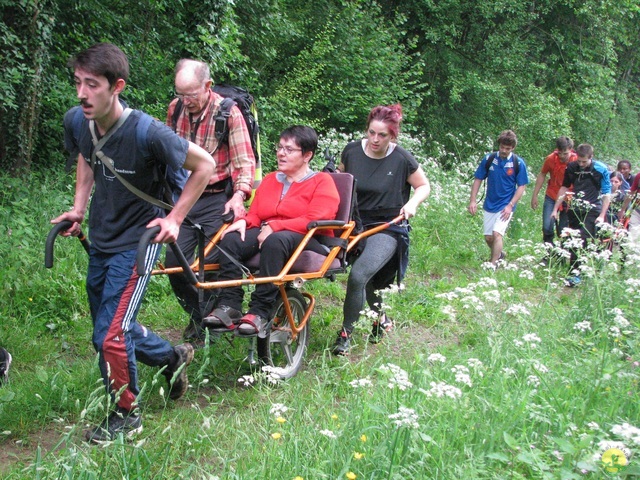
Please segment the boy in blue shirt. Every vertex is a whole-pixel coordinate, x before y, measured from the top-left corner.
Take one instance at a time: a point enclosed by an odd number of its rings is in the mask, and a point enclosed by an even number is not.
[[[475,177],[472,187],[468,211],[474,216],[477,212],[477,195],[483,180],[487,180],[486,196],[483,206],[484,211],[483,230],[485,240],[491,252],[490,262],[495,265],[504,258],[503,245],[503,237],[511,220],[517,203],[524,193],[526,185],[529,181],[526,166],[523,160],[513,153],[517,145],[517,138],[514,132],[510,130],[505,130],[498,136],[499,151],[490,153],[484,156],[475,173]]]

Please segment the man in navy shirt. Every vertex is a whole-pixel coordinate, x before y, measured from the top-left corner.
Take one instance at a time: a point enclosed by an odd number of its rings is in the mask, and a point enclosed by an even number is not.
[[[503,238],[518,202],[522,196],[529,181],[526,166],[523,160],[513,153],[517,145],[517,138],[514,132],[510,130],[505,130],[498,136],[499,151],[487,154],[482,160],[475,173],[475,177],[472,187],[468,211],[474,216],[477,212],[477,195],[483,180],[487,179],[486,196],[483,206],[484,211],[483,230],[486,242],[491,252],[490,262],[494,265],[505,256],[503,250]]]
[[[163,373],[169,382],[169,398],[176,399],[183,395],[188,387],[186,368],[193,358],[193,348],[189,343],[172,347],[170,343],[136,321],[153,266],[160,252],[162,242],[176,242],[181,223],[202,192],[214,170],[214,160],[205,150],[181,138],[160,122],[151,120],[142,111],[125,109],[119,97],[125,87],[129,72],[128,60],[120,48],[108,43],[99,43],[80,53],[70,61],[80,107],[74,107],[65,116],[65,148],[78,158],[73,209],[53,219],[52,224],[68,220],[73,225],[61,235],[78,235],[90,198],[89,233],[91,244],[86,286],[93,326],[93,345],[99,355],[99,365],[104,383],[115,404],[115,409],[101,424],[86,433],[86,440],[95,443],[112,440],[120,433],[129,434],[142,429],[138,409],[137,358],[146,364],[164,368]],[[167,214],[129,189],[120,179],[156,200],[160,194],[159,185],[154,180],[154,169],[167,166],[187,169],[192,172],[174,208]],[[155,225],[161,230],[146,250],[145,274],[138,275],[136,265],[137,245],[142,234]],[[144,119],[149,121],[143,145],[139,140],[137,125]],[[92,134],[107,138],[99,149],[93,145]]]
[[[558,216],[558,210],[570,188],[572,187],[570,208],[568,214],[569,228],[579,230],[584,247],[589,238],[596,238],[596,225],[605,221],[605,217],[609,206],[611,189],[610,176],[607,166],[600,162],[593,159],[593,147],[587,143],[579,145],[576,149],[577,160],[567,166],[564,177],[552,215],[554,221]],[[580,275],[574,275],[567,278],[567,286],[573,287],[580,283]],[[572,248],[571,253],[571,266],[572,270],[577,267],[577,254]]]

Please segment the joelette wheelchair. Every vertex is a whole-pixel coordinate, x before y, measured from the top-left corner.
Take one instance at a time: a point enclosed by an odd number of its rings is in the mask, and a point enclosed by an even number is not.
[[[176,244],[169,244],[180,263],[180,267],[166,268],[159,262],[152,271],[152,275],[165,275],[184,274],[197,289],[214,289],[271,283],[279,288],[279,296],[266,327],[258,334],[250,339],[252,345],[249,349],[248,361],[252,364],[260,363],[271,367],[270,373],[284,379],[294,376],[301,367],[309,340],[309,323],[316,304],[314,295],[300,290],[306,281],[322,278],[333,278],[347,269],[347,254],[364,238],[374,234],[403,219],[402,215],[385,224],[358,234],[353,234],[356,224],[353,218],[355,183],[353,175],[345,173],[330,173],[340,196],[340,203],[336,218],[310,222],[306,235],[278,275],[262,278],[256,270],[259,263],[259,254],[248,260],[243,267],[244,274],[242,278],[223,281],[205,281],[205,273],[218,270],[220,264],[204,262],[212,250],[218,248],[223,233],[233,220],[229,217],[212,239],[201,239],[197,258],[190,265]],[[48,236],[45,249],[45,268],[53,267],[54,243],[57,235],[71,227],[70,222],[63,222],[53,227]],[[333,230],[334,235],[325,256],[305,249],[312,236]],[[145,253],[148,245],[159,231],[159,226],[147,230],[139,242],[137,261],[138,274],[143,276],[145,269]],[[221,335],[233,331],[226,329],[216,329],[211,334]],[[89,245],[82,233],[79,237],[88,253]],[[254,354],[253,342],[257,343],[257,360]]]

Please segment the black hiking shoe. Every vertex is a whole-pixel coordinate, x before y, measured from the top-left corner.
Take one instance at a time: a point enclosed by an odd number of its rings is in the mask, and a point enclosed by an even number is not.
[[[12,357],[6,349],[0,347],[0,385],[1,385],[8,380],[9,369],[12,361]]]
[[[116,407],[115,411],[110,414],[99,426],[86,432],[85,437],[88,442],[97,444],[109,441],[115,440],[120,432],[125,437],[130,437],[142,431],[141,416],[137,413],[126,410],[120,407]]]
[[[386,313],[381,313],[378,319],[373,323],[372,328],[372,332],[369,338],[369,342],[375,344],[379,343],[382,339],[386,333],[391,331],[393,327],[393,323],[391,319],[387,317]]]
[[[194,347],[189,343],[184,343],[174,347],[175,358],[165,369],[162,373],[167,380],[169,387],[169,398],[173,400],[177,400],[185,394],[188,388],[188,380],[186,371],[187,367],[192,361],[194,357]]]
[[[351,333],[343,329],[339,332],[333,347],[332,349],[332,353],[337,356],[345,356],[349,354],[350,345],[351,337]]]
[[[205,339],[205,335],[202,323],[190,318],[189,322],[182,335],[185,342],[200,344]]]

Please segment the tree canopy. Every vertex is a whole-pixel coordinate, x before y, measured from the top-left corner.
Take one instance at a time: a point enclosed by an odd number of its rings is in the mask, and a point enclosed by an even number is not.
[[[132,72],[125,96],[129,104],[164,120],[173,89],[172,75],[175,62],[184,56],[208,61],[215,79],[244,86],[257,97],[263,133],[267,142],[274,140],[281,129],[293,123],[311,124],[322,133],[331,129],[349,133],[360,131],[371,106],[401,101],[405,114],[404,129],[444,143],[472,130],[494,139],[503,128],[514,128],[521,141],[519,148],[523,155],[541,159],[558,135],[571,135],[579,142],[592,142],[599,158],[638,161],[640,96],[637,67],[640,56],[640,2],[629,0],[554,0],[530,1],[482,0],[474,3],[457,0],[319,0],[313,3],[290,0],[211,0],[188,2],[181,0],[142,0],[134,3],[121,0],[0,0],[3,74],[0,80],[0,165],[17,173],[35,168],[59,168],[62,164],[62,116],[76,101],[66,62],[73,54],[101,40],[115,43],[128,54]]]

